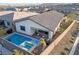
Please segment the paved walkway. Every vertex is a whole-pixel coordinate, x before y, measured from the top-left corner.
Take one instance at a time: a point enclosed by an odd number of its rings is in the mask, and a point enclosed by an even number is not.
[[[76,48],[79,42],[79,32],[76,39],[76,40],[71,50],[69,55],[74,55]]]

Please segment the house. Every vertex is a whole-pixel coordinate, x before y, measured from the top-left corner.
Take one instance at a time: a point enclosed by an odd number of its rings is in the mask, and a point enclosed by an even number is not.
[[[3,24],[6,25],[6,27],[11,27],[11,28],[15,27],[16,32],[9,35],[4,38],[5,39],[7,40],[0,39],[4,41],[0,41],[2,45],[3,44],[5,44],[3,45],[12,51],[14,51],[14,49],[18,49],[16,50],[20,49],[23,53],[29,54],[27,53],[32,54],[32,51],[36,51],[38,49],[34,50],[34,49],[38,47],[39,47],[40,43],[40,40],[37,40],[39,39],[41,38],[42,39],[43,37],[46,41],[46,43],[49,43],[49,40],[50,42],[53,36],[56,32],[59,27],[60,24],[63,20],[63,16],[65,15],[56,11],[47,11],[49,12],[40,13],[42,14],[27,12],[12,12],[8,13],[8,12],[3,14],[2,12],[3,15],[0,16],[2,16],[7,15],[5,17],[1,17],[1,20],[5,19],[4,20],[5,23]],[[8,25],[9,22],[9,26],[7,26]],[[20,33],[15,33],[18,32]],[[22,35],[25,34],[27,35]],[[7,23],[7,25],[5,24]],[[33,38],[34,36],[35,38]],[[28,47],[29,45],[29,49]],[[37,38],[39,38],[37,39],[36,38]],[[19,43],[20,42],[22,43]],[[13,43],[15,44],[12,44]],[[31,44],[32,43],[34,44]]]
[[[13,22],[15,23],[15,27],[17,32],[25,34],[36,37],[37,38],[45,38],[46,40],[47,41],[51,39],[52,39],[53,36],[59,27],[60,24],[63,19],[64,14],[58,12],[54,10],[53,11],[43,12],[45,13],[38,14],[34,16],[26,17],[19,19],[18,20],[18,21]]]

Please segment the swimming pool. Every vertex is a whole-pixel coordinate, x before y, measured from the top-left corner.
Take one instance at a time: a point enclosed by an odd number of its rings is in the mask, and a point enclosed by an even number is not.
[[[32,37],[27,35],[23,35],[18,33],[13,33],[8,36],[4,38],[6,39],[10,42],[17,45],[18,46],[23,47],[21,48],[26,48],[26,50],[32,50],[32,49],[40,44],[38,39]]]

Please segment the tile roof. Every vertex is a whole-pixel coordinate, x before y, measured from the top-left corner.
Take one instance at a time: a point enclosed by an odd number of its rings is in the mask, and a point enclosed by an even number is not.
[[[22,18],[31,16],[36,15],[39,13],[31,12],[14,12],[13,22],[14,21],[16,21]]]
[[[29,18],[36,22],[45,27],[53,31],[54,31],[56,27],[57,27],[59,23],[63,18],[64,14],[60,13],[56,11],[49,11],[35,16],[33,16]]]

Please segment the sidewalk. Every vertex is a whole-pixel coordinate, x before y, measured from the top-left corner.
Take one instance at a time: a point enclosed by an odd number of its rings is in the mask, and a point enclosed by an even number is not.
[[[74,55],[74,53],[79,42],[79,32],[76,39],[76,40],[71,50],[69,55]]]

